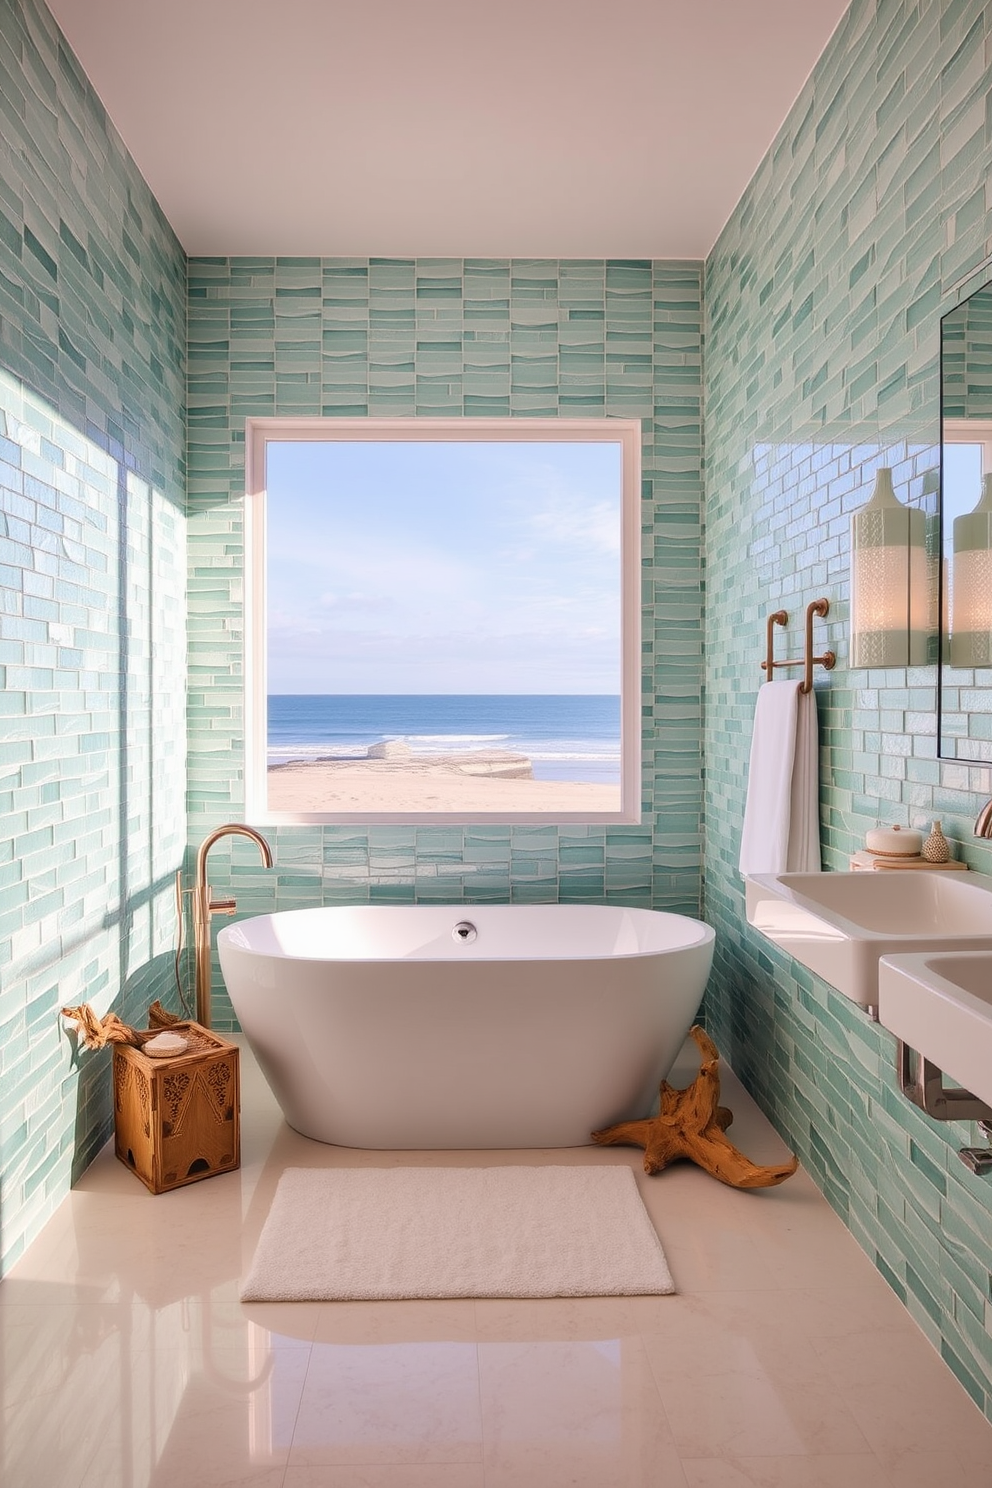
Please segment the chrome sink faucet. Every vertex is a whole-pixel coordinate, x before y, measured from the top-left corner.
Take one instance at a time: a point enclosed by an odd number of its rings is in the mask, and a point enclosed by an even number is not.
[[[229,823],[217,828],[204,839],[196,855],[195,880],[192,895],[195,968],[196,1019],[204,1027],[211,1027],[211,919],[214,914],[232,915],[236,908],[235,898],[213,900],[207,880],[207,857],[212,846],[221,838],[228,835],[244,836],[255,842],[259,849],[263,865],[267,868],[273,867],[273,858],[270,846],[258,832],[245,824]]]
[[[989,799],[981,809],[976,819],[974,827],[974,836],[981,838],[992,838],[992,799]]]

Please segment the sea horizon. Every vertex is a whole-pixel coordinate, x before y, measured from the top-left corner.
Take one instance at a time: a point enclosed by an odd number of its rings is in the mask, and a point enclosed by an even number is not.
[[[432,755],[480,749],[503,750],[524,754],[531,760],[535,779],[583,781],[600,784],[620,783],[620,697],[612,694],[362,694],[293,693],[268,695],[268,766],[294,761],[363,759],[372,745],[396,739],[407,744],[414,754]]]

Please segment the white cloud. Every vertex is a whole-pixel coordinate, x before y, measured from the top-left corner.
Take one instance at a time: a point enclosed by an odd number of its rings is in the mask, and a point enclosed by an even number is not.
[[[563,496],[549,503],[544,510],[531,515],[531,524],[536,532],[559,543],[594,551],[603,554],[618,555],[620,551],[620,528],[618,507],[605,503],[583,506],[570,503]]]
[[[569,474],[553,466],[510,461],[502,468],[496,458],[478,488],[447,490],[447,503],[432,509],[430,489],[411,499],[405,485],[393,483],[380,504],[371,497],[334,508],[315,501],[304,526],[270,537],[269,614],[270,684],[275,691],[619,691],[620,551],[619,500],[603,499],[602,477],[581,484],[586,462]]]

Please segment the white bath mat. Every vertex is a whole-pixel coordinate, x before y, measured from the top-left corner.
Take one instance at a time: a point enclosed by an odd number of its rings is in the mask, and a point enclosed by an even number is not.
[[[627,1167],[598,1165],[587,1167],[289,1169],[282,1176],[241,1296],[244,1301],[333,1300],[463,1297],[537,1297],[673,1293],[674,1286],[661,1246],[640,1198],[633,1173]]]

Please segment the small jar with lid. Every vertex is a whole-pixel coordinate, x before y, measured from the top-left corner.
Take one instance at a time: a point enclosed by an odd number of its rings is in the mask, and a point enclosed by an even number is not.
[[[870,829],[866,834],[865,846],[867,850],[876,856],[896,858],[918,857],[922,854],[923,840],[922,833],[918,830],[897,825]]]

